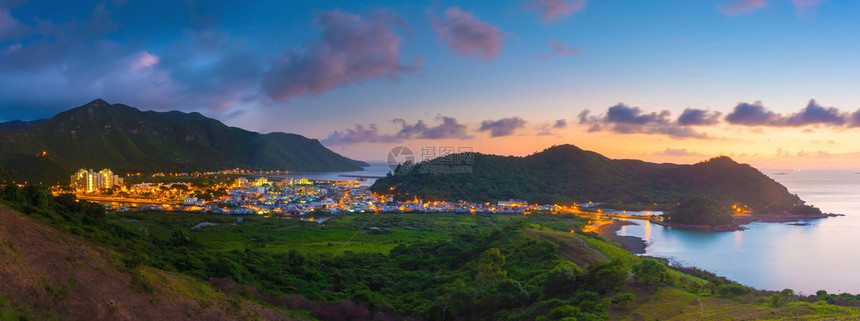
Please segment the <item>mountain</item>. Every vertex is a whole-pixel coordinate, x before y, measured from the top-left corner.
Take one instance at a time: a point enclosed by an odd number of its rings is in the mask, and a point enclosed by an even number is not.
[[[34,320],[292,320],[287,311],[265,307],[245,299],[216,290],[206,283],[183,275],[140,265],[136,266],[128,264],[124,257],[115,251],[41,222],[0,205],[0,268],[0,320]]]
[[[320,171],[336,171],[359,170],[368,164],[344,157],[324,147],[319,141],[294,134],[278,133],[262,134],[228,126],[197,113],[143,111],[121,104],[109,104],[100,98],[83,106],[60,113],[48,120],[23,129],[0,131],[0,166],[16,173],[16,179],[32,182],[54,183],[65,182],[76,169],[85,168],[99,169],[108,168],[121,175],[133,172],[155,172],[220,170],[234,168],[257,170]]]
[[[24,129],[32,126],[44,122],[48,119],[39,119],[41,120],[28,121],[14,120],[0,123],[0,130],[15,130]]]
[[[694,196],[704,196],[715,200],[723,205],[744,204],[761,213],[773,213],[792,208],[802,200],[788,192],[787,188],[748,165],[739,163],[723,156],[692,165],[658,164],[635,160],[613,160],[594,152],[584,150],[572,145],[561,145],[524,157],[488,155],[478,153],[460,154],[417,164],[404,174],[390,175],[377,181],[371,188],[375,192],[394,195],[397,199],[410,199],[417,197],[427,200],[446,200],[489,201],[515,198],[544,203],[583,202],[605,202],[616,205],[649,204],[657,203],[659,208],[668,208],[686,198]]]

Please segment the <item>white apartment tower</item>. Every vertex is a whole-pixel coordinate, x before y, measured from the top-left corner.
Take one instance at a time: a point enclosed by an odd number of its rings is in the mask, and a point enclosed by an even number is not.
[[[83,189],[87,192],[92,192],[102,188],[108,188],[123,184],[123,180],[116,175],[109,169],[104,169],[96,173],[92,169],[86,170],[81,168],[76,174],[71,176],[71,185],[79,189]]]

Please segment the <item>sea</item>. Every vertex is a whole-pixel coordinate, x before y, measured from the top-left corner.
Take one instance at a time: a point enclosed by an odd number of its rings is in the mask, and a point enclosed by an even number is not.
[[[782,184],[809,204],[819,207],[823,212],[842,214],[846,216],[812,220],[795,223],[750,223],[747,230],[728,232],[703,232],[680,230],[653,224],[640,220],[629,220],[636,225],[628,225],[617,231],[619,235],[641,237],[648,245],[643,255],[665,258],[674,264],[701,268],[753,288],[769,290],[791,289],[802,294],[813,294],[820,289],[833,293],[860,293],[860,171],[788,171],[766,170],[765,174]]]

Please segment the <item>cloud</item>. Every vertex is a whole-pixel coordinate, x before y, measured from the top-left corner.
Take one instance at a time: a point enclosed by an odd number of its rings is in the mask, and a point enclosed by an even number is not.
[[[481,123],[481,127],[477,130],[482,132],[486,131],[490,131],[490,137],[499,137],[512,135],[516,130],[525,126],[526,121],[518,117],[511,117],[497,120],[486,120]]]
[[[16,18],[12,17],[8,9],[4,8],[0,5],[0,43],[5,42],[3,41],[18,39],[26,35],[28,31],[28,27],[20,23]]]
[[[402,119],[395,119],[391,121],[401,127],[398,132],[391,134],[380,133],[377,124],[371,124],[367,127],[356,123],[355,128],[349,128],[343,131],[336,131],[332,133],[326,138],[322,140],[322,143],[328,145],[344,145],[360,143],[385,143],[398,142],[410,139],[470,139],[473,137],[467,134],[467,126],[459,123],[454,117],[437,116],[436,120],[442,122],[435,126],[428,126],[422,119],[414,124],[410,124]]]
[[[778,122],[781,116],[765,108],[760,101],[757,101],[752,104],[741,102],[724,119],[731,124],[751,126],[772,125]]]
[[[688,151],[687,149],[678,149],[668,148],[663,151],[653,153],[653,155],[658,156],[682,157],[704,157],[705,155],[700,153]]]
[[[767,6],[767,0],[735,0],[732,4],[724,6],[719,7],[719,10],[723,13],[730,16],[753,11],[761,9]]]
[[[475,55],[483,59],[492,60],[500,54],[502,45],[505,37],[505,33],[501,32],[497,27],[473,17],[471,12],[463,12],[459,7],[450,7],[445,12],[445,20],[434,18],[433,23],[433,27],[439,36],[440,40],[446,44],[461,57]]]
[[[619,104],[609,108],[607,112],[607,122],[614,123],[642,125],[650,123],[658,123],[663,124],[667,123],[667,117],[669,116],[669,112],[665,110],[659,113],[654,112],[650,113],[643,113],[641,109],[637,107],[629,107],[623,104]]]
[[[821,124],[826,125],[841,126],[848,122],[847,115],[841,112],[836,107],[823,107],[817,104],[815,100],[810,100],[807,106],[799,112],[791,115],[786,118],[784,122],[786,126],[802,126],[814,124]]]
[[[563,129],[568,126],[567,120],[563,119],[559,119],[552,123],[543,124],[538,127],[538,131],[537,136],[545,136],[554,135],[556,130]]]
[[[549,45],[551,49],[551,52],[539,55],[540,59],[548,59],[554,55],[565,56],[571,56],[576,54],[580,52],[582,48],[566,48],[566,45],[563,43],[554,39],[549,40]]]
[[[411,139],[415,138],[422,139],[450,139],[454,138],[461,139],[468,139],[472,137],[467,134],[467,129],[466,125],[458,123],[456,119],[452,117],[439,116],[435,119],[443,121],[442,123],[433,127],[426,125],[423,120],[419,120],[416,124],[412,125],[408,124],[404,119],[394,119],[393,122],[401,125],[402,129],[398,132],[397,136],[404,139]]]
[[[694,126],[711,125],[719,123],[720,112],[691,108],[686,108],[678,118],[677,123],[682,126]]]
[[[290,50],[277,57],[263,77],[262,88],[269,98],[281,102],[300,95],[309,94],[317,95],[335,88],[359,83],[364,80],[384,78],[397,79],[398,74],[412,72],[420,68],[421,60],[417,58],[411,66],[400,63],[400,37],[394,33],[393,27],[406,25],[398,16],[385,12],[378,12],[365,19],[357,15],[335,11],[318,13],[315,20],[323,29],[322,39],[310,42],[302,52]]]
[[[255,97],[258,93],[262,66],[256,50],[242,40],[220,32],[181,27],[177,35],[182,41],[162,42],[158,51],[146,48],[144,41],[125,39],[140,27],[117,15],[118,8],[110,6],[111,2],[103,2],[81,17],[74,17],[65,23],[37,19],[20,27],[27,32],[19,34],[20,41],[0,42],[0,114],[28,119],[48,117],[59,111],[99,98],[149,109],[165,110],[170,109],[194,110],[213,109],[222,111]],[[130,14],[147,16],[148,12],[124,12]]]
[[[591,125],[587,131],[592,132],[607,131],[624,134],[656,134],[665,135],[675,138],[695,138],[704,139],[709,137],[706,134],[697,132],[687,126],[681,125],[676,122],[670,121],[671,112],[665,110],[660,112],[645,112],[637,107],[630,107],[623,104],[618,104],[609,108],[604,116],[591,116],[588,110],[582,112],[578,115],[580,124],[584,124]]]
[[[529,10],[537,13],[541,16],[543,23],[549,23],[569,16],[584,9],[587,2],[586,0],[533,0],[524,3],[524,7]]]
[[[752,104],[744,103],[740,103],[734,108],[733,112],[726,116],[726,121],[731,124],[750,126],[794,127],[812,125],[825,125],[839,127],[851,122],[850,116],[834,107],[823,107],[814,100],[810,100],[807,106],[799,112],[786,116],[771,111],[762,106],[761,102],[756,102]]]
[[[804,17],[809,15],[813,10],[815,8],[821,4],[824,0],[792,0],[792,4],[794,5],[795,9],[795,14],[799,17]]]

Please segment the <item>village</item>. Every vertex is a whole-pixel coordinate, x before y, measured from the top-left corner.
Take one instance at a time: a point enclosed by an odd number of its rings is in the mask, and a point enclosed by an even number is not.
[[[396,201],[390,196],[377,195],[357,181],[316,180],[304,178],[286,178],[272,182],[266,176],[248,177],[252,174],[267,174],[238,170],[202,173],[152,174],[152,178],[175,177],[172,182],[147,182],[128,184],[108,169],[97,172],[83,169],[71,176],[70,186],[57,186],[53,188],[54,194],[73,192],[79,199],[93,201],[103,204],[108,210],[123,211],[152,211],[209,213],[228,215],[249,215],[290,216],[310,214],[385,213],[471,213],[528,214],[534,212],[566,212],[579,210],[579,205],[566,206],[554,204],[530,204],[524,200],[513,199],[494,202],[477,203],[462,201],[457,202],[413,200]],[[222,178],[209,185],[203,186],[182,180],[210,176],[219,174],[230,175],[231,179]],[[585,204],[584,208],[597,204]]]

